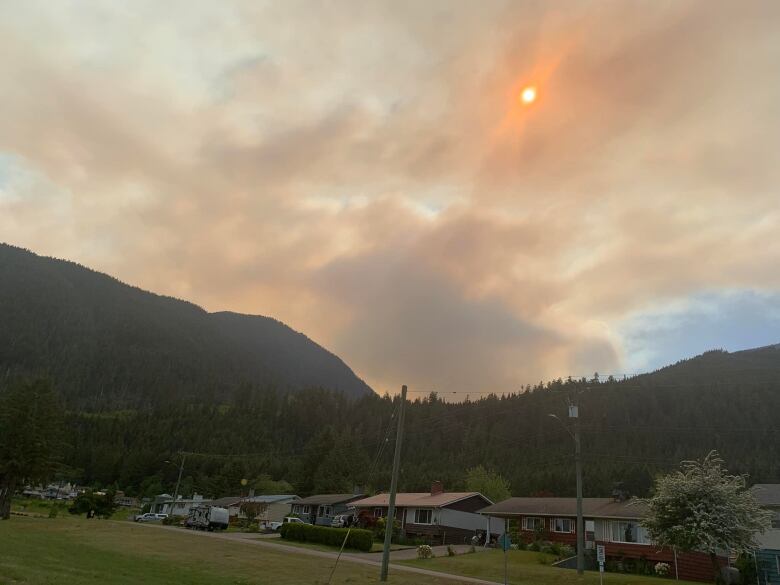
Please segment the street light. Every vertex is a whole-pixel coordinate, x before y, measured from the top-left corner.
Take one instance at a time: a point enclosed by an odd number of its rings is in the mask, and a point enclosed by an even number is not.
[[[569,404],[569,418],[574,418],[574,434],[569,429],[557,415],[553,414],[549,414],[548,416],[558,421],[574,441],[575,447],[575,459],[576,481],[577,501],[576,508],[577,518],[576,522],[577,556],[577,571],[580,576],[584,573],[584,545],[585,543],[584,536],[583,503],[582,486],[582,470],[581,449],[578,412],[578,406]]]

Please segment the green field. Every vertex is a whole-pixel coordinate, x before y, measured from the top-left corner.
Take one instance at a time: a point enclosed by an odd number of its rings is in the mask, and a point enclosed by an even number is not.
[[[66,517],[55,518],[16,517],[0,523],[0,585],[261,585],[326,584],[333,563],[332,559],[293,553],[247,542],[233,541],[185,531],[166,530],[131,523]],[[537,553],[513,551],[509,553],[510,582],[516,585],[574,584],[597,585],[598,573],[588,573],[584,579],[578,579],[575,572],[539,564]],[[445,557],[405,563],[427,569],[503,581],[502,552],[490,551],[449,558]],[[378,582],[378,568],[342,561],[335,575],[332,584],[369,584]],[[455,585],[458,581],[391,570],[390,583],[397,585]],[[653,578],[607,574],[604,582],[609,585],[670,585],[676,582]]]
[[[509,582],[513,585],[568,584],[599,585],[599,572],[588,571],[583,578],[579,578],[575,570],[561,569],[549,566],[552,559],[550,555],[527,551],[508,551],[507,559]],[[492,550],[452,557],[440,557],[423,560],[401,561],[401,563],[437,571],[470,576],[503,583],[504,573],[504,555],[501,551]],[[690,582],[616,573],[604,573],[604,585],[682,585]]]
[[[68,518],[50,519],[13,517],[8,521],[0,522],[0,585],[265,585],[326,584],[333,561],[305,555],[295,555],[254,545],[211,538],[198,534],[157,529],[132,523]],[[332,584],[374,583],[378,581],[378,569],[344,562],[339,565]],[[401,573],[392,576],[389,582],[398,585],[452,585],[454,581],[413,574]]]

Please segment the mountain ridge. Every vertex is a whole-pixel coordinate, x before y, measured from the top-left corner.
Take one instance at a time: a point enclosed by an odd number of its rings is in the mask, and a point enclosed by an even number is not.
[[[374,392],[338,356],[273,317],[222,311],[211,313],[191,302],[152,292],[71,261],[45,257],[19,247],[0,243],[0,362],[0,371],[7,375],[19,374],[50,375],[69,403],[79,407],[117,408],[146,406],[168,400],[231,400],[239,387],[250,387],[254,393],[270,387],[280,390],[298,390],[310,387],[331,389],[354,397]]]

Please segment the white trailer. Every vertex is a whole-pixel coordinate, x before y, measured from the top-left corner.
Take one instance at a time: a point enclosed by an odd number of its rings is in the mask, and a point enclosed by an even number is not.
[[[215,506],[205,504],[192,507],[185,522],[185,526],[193,529],[213,531],[214,530],[223,530],[227,528],[229,523],[229,514],[227,509]]]

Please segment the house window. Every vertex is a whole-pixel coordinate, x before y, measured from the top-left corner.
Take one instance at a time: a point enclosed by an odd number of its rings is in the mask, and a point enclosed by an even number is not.
[[[636,521],[613,521],[610,525],[610,534],[612,542],[647,544],[644,531]]]
[[[560,533],[571,533],[575,532],[575,528],[573,519],[568,518],[554,518],[552,524],[553,532]]]
[[[374,517],[379,518],[383,517],[383,508],[379,507],[378,507],[374,509]]]
[[[302,513],[305,514],[309,514],[310,512],[310,506],[308,505],[304,505],[302,509]]]
[[[522,522],[522,530],[532,531],[543,530],[544,526],[544,522],[543,518],[535,517],[523,517]]]
[[[319,515],[327,517],[332,516],[332,507],[330,506],[320,506],[319,511]]]
[[[414,524],[432,524],[432,509],[416,509],[414,517]]]
[[[297,504],[296,503],[293,507],[293,514],[299,514],[300,512],[301,506]]]

